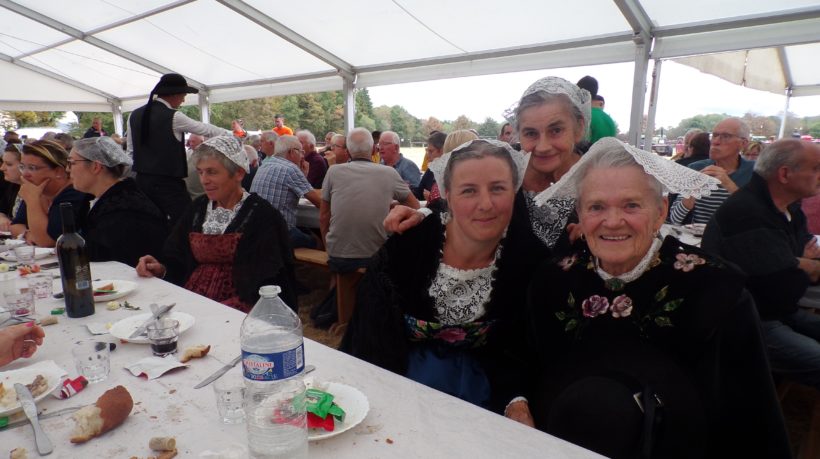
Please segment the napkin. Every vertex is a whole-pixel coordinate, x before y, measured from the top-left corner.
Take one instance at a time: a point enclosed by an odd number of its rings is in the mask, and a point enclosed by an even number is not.
[[[95,323],[90,323],[86,324],[88,331],[93,335],[98,335],[110,333],[107,324],[94,322]]]
[[[154,357],[148,357],[142,359],[135,363],[125,368],[135,376],[145,375],[149,380],[158,378],[165,373],[176,368],[185,367],[189,365],[181,363],[172,357],[168,358]]]

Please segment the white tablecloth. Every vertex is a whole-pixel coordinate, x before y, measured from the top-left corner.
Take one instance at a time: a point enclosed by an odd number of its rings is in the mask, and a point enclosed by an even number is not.
[[[297,219],[296,226],[301,227],[318,229],[320,226],[319,213],[319,209],[308,200],[304,198],[300,198],[299,204],[297,209],[296,218]]]
[[[146,310],[149,303],[176,303],[176,310],[195,315],[197,323],[180,337],[180,348],[198,344],[209,344],[213,347],[207,358],[192,360],[189,367],[150,381],[133,376],[122,367],[152,354],[148,345],[122,343],[111,355],[111,373],[107,380],[93,384],[67,401],[48,397],[38,407],[46,412],[93,403],[104,391],[117,385],[124,385],[134,398],[135,406],[129,418],[118,428],[83,445],[73,445],[68,442],[74,423],[68,414],[44,420],[43,425],[55,445],[54,458],[101,458],[146,457],[152,453],[147,446],[149,438],[155,436],[176,436],[180,457],[195,457],[207,450],[222,450],[231,444],[247,445],[245,425],[223,425],[218,419],[212,387],[195,390],[193,386],[239,354],[239,328],[244,314],[158,279],[139,279],[131,267],[116,263],[92,263],[93,278],[133,280],[139,283],[139,289],[125,299]],[[366,395],[370,404],[369,414],[359,426],[334,438],[309,443],[310,458],[468,458],[535,457],[568,458],[600,457],[593,453],[421,385],[312,341],[305,339],[306,362],[318,368],[311,376],[318,381],[336,381],[356,387]],[[33,362],[52,359],[76,377],[70,355],[71,343],[91,337],[84,325],[89,322],[111,323],[142,311],[108,310],[99,303],[96,314],[86,318],[72,319],[61,316],[59,324],[47,327],[45,343],[32,359],[15,362],[2,369],[9,370],[26,366]],[[18,445],[29,450],[29,457],[37,457],[31,427],[25,426],[0,432],[0,456]],[[40,313],[60,306],[62,301],[49,299],[37,306]],[[97,339],[117,341],[114,337],[102,335]]]

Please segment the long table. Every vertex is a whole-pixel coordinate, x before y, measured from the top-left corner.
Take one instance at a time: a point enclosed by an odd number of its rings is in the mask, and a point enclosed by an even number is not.
[[[56,447],[51,457],[149,457],[148,440],[154,436],[176,436],[180,457],[197,457],[204,452],[224,450],[232,445],[247,446],[246,425],[224,425],[219,421],[212,387],[193,389],[194,385],[239,354],[239,330],[244,314],[159,279],[139,279],[132,268],[115,262],[92,263],[93,278],[137,281],[138,289],[125,299],[144,311],[108,310],[100,302],[94,315],[78,320],[60,316],[60,323],[46,328],[46,340],[32,359],[18,360],[1,370],[21,368],[38,361],[53,360],[72,376],[77,376],[69,353],[73,342],[91,337],[85,326],[89,322],[113,323],[129,315],[145,312],[150,303],[176,303],[176,310],[194,315],[197,323],[180,337],[180,349],[197,344],[211,344],[211,352],[206,358],[191,360],[188,368],[166,374],[154,380],[135,377],[123,367],[151,355],[150,346],[121,342],[111,356],[111,371],[107,380],[92,384],[72,398],[61,400],[49,396],[37,405],[46,413],[67,407],[91,404],[106,390],[117,385],[126,386],[136,403],[128,419],[118,428],[80,446],[69,442],[74,423],[69,414],[42,420],[43,426]],[[479,458],[520,457],[583,458],[600,456],[382,369],[305,338],[305,361],[318,367],[311,375],[316,381],[339,382],[358,388],[369,399],[370,411],[358,426],[334,438],[309,443],[310,458]],[[0,455],[17,446],[28,448],[29,457],[37,457],[31,426],[25,426],[10,430],[0,430]],[[38,312],[48,311],[63,304],[60,300],[49,299],[37,304]],[[109,335],[99,335],[96,339],[114,342],[119,341]]]

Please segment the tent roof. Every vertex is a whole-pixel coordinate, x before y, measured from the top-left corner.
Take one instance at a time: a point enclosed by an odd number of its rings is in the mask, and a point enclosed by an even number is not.
[[[791,82],[796,94],[819,92],[815,62],[820,34],[820,6],[816,0],[690,0],[682,3],[659,0],[585,0],[583,13],[573,2],[512,0],[500,4],[494,0],[353,0],[333,9],[326,0],[302,0],[285,8],[267,0],[136,0],[121,3],[104,0],[76,0],[68,3],[45,0],[0,0],[0,71],[4,77],[0,89],[0,109],[110,111],[113,103],[128,111],[142,104],[162,73],[179,72],[206,94],[210,103],[267,96],[342,89],[344,77],[354,81],[357,87],[516,71],[633,61],[636,57],[635,42],[654,43],[651,58],[674,58],[709,53],[773,47],[788,58],[782,59],[785,79],[767,83],[781,93]]]

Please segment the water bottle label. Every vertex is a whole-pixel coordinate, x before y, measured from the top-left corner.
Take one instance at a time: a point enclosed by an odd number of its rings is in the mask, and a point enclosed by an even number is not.
[[[298,347],[279,353],[261,354],[242,351],[243,373],[246,379],[258,381],[276,381],[294,376],[302,372],[304,368],[304,348],[302,343]]]

